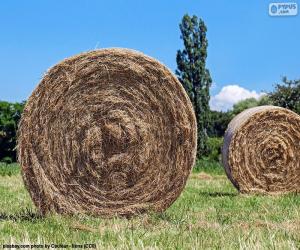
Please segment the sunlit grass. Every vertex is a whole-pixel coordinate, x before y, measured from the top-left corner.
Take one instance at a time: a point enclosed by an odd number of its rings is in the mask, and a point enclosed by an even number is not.
[[[197,167],[191,175],[184,191],[178,199],[166,212],[159,214],[154,213],[138,216],[131,219],[121,218],[104,219],[87,216],[66,216],[54,215],[43,218],[37,215],[29,196],[23,185],[21,177],[17,170],[13,174],[0,177],[0,243],[5,244],[11,243],[64,244],[96,243],[98,248],[113,249],[150,249],[269,249],[300,249],[300,197],[296,195],[270,196],[254,195],[240,195],[233,187],[224,174],[222,168],[216,169],[211,168],[215,162],[205,166],[200,166],[198,161]]]

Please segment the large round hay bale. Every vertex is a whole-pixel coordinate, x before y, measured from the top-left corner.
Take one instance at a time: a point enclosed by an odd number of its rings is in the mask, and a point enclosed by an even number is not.
[[[272,106],[262,106],[249,109],[236,116],[229,125],[225,134],[224,143],[222,150],[223,158],[223,163],[227,176],[239,191],[245,193],[267,193],[274,194],[279,193],[296,192],[300,192],[300,116],[293,112],[283,108]]]
[[[196,150],[196,122],[191,103],[179,81],[167,68],[157,61],[136,51],[125,49],[103,49],[80,54],[62,61],[48,71],[30,97],[26,105],[19,128],[18,149],[23,178],[35,205],[42,214],[53,212],[72,214],[83,213],[98,215],[131,215],[149,210],[162,211],[169,207],[181,193],[195,160]]]

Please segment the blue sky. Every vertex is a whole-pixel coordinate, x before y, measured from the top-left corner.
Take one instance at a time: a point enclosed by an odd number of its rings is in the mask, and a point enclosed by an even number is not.
[[[285,75],[292,79],[300,77],[300,17],[269,17],[268,12],[268,6],[271,1],[257,0],[223,0],[209,1],[200,0],[146,1],[130,0],[124,1],[118,0],[104,1],[96,0],[26,1],[1,1],[0,8],[1,37],[0,42],[0,71],[1,75],[0,88],[0,100],[19,101],[26,99],[31,93],[40,80],[43,74],[48,68],[64,58],[78,53],[96,48],[113,47],[125,47],[138,50],[158,59],[175,72],[176,66],[176,51],[182,47],[178,25],[184,13],[195,14],[203,19],[207,25],[209,46],[208,51],[208,67],[211,72],[214,83],[211,93],[215,102],[218,95],[222,105],[222,94],[230,95],[230,91],[234,91],[237,99],[242,95],[259,97],[261,91],[270,91],[275,83],[279,81]],[[231,104],[225,103],[225,108]]]

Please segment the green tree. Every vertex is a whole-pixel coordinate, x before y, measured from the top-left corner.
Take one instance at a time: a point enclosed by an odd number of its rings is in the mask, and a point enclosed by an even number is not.
[[[255,107],[258,106],[258,100],[254,98],[249,98],[242,100],[233,105],[233,110],[232,108],[231,114],[234,116],[249,108]]]
[[[11,103],[3,101],[0,101],[0,161],[5,161],[9,162],[12,161],[16,161],[16,142],[17,128],[25,103]]]
[[[231,115],[231,119],[232,118],[240,113],[245,110],[249,108],[266,105],[272,105],[272,101],[270,99],[268,95],[264,95],[258,99],[253,98],[249,98],[242,100],[237,103],[233,105],[233,109],[230,111]]]
[[[198,157],[203,156],[208,154],[208,147],[207,142],[208,138],[207,133],[207,129],[209,125],[209,100],[210,98],[209,91],[212,81],[210,74],[206,66],[207,50],[208,42],[206,36],[207,29],[204,22],[195,15],[191,17],[185,14],[179,26],[181,31],[181,38],[184,44],[184,50],[178,50],[176,59],[177,63],[177,68],[176,73],[179,79],[189,96],[194,108],[197,121],[198,131],[198,144],[197,153]]]
[[[231,121],[232,117],[230,112],[215,111],[211,111],[210,114],[210,123],[208,129],[208,136],[211,137],[223,137],[230,121]]]
[[[210,114],[210,124],[208,130],[208,136],[211,137],[223,137],[226,130],[230,121],[237,115],[246,109],[258,106],[267,105],[272,105],[272,102],[267,94],[258,99],[252,98],[245,99],[240,101],[233,106],[232,110],[226,112],[218,111],[211,111]]]
[[[286,76],[282,78],[282,83],[275,84],[275,88],[273,92],[269,93],[269,97],[271,101],[272,101],[274,105],[289,109],[299,114],[300,114],[300,79],[296,80],[288,80]]]

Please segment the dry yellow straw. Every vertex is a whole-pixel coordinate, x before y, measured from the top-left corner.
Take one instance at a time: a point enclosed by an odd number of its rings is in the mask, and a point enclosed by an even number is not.
[[[182,86],[170,71],[156,60],[135,51],[124,49],[103,49],[77,55],[61,62],[48,71],[27,102],[20,125],[18,144],[19,157],[24,181],[37,208],[43,214],[48,212],[69,213],[84,213],[98,215],[131,215],[149,210],[162,211],[169,207],[181,193],[195,160],[196,148],[196,123],[192,106]]]
[[[243,193],[268,193],[272,194],[292,192],[300,192],[300,116],[293,112],[279,107],[271,106],[262,106],[249,109],[243,112],[234,118],[229,125],[224,138],[224,145],[222,150],[223,156],[223,162],[227,175],[236,188]]]

